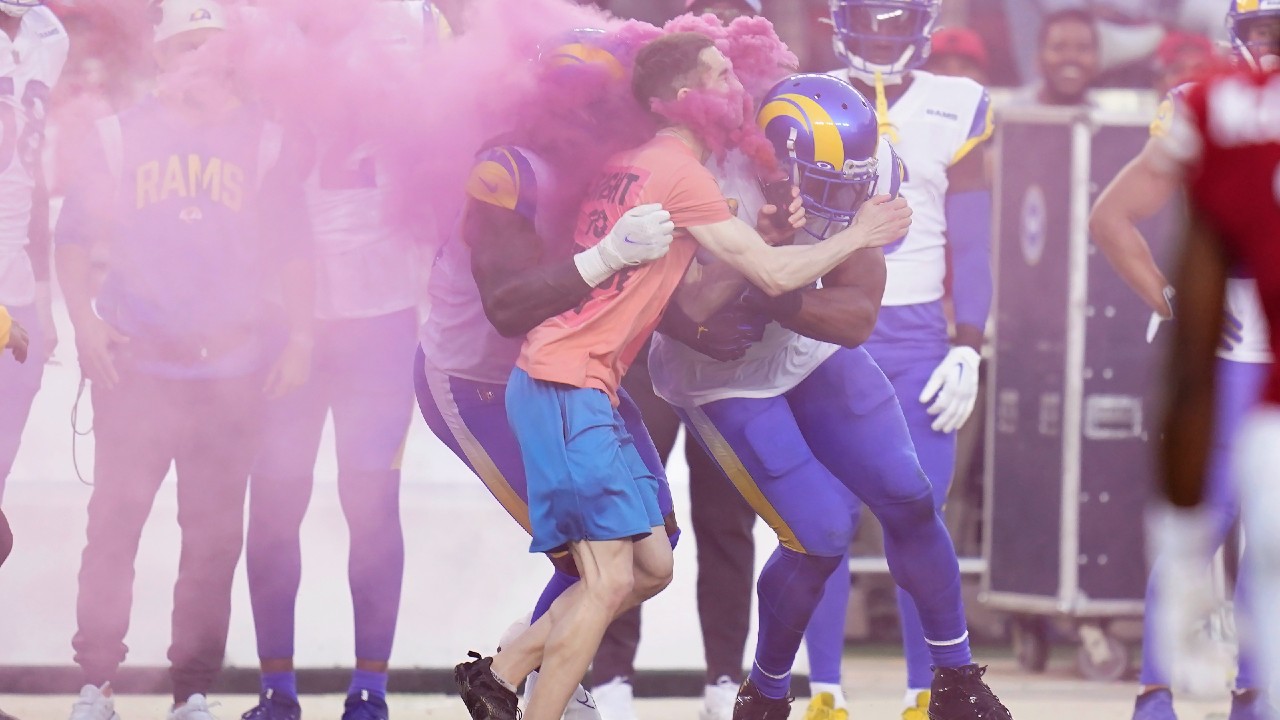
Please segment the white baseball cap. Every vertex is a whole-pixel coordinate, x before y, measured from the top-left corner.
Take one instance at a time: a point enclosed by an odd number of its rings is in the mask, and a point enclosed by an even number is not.
[[[159,5],[160,19],[154,30],[154,42],[158,43],[185,32],[208,28],[222,30],[227,28],[227,12],[217,0],[162,0]]]

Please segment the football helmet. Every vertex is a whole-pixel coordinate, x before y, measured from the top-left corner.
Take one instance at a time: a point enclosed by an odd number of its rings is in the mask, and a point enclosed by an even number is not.
[[[626,75],[626,68],[619,58],[611,35],[604,30],[592,28],[579,28],[558,37],[543,46],[539,52],[539,63],[545,71],[555,75],[562,73],[574,73],[583,68],[591,68],[597,71],[604,71],[612,80],[622,80]]]
[[[1280,0],[1230,0],[1231,5],[1226,18],[1227,31],[1234,52],[1253,68],[1264,68],[1264,58],[1272,58],[1272,64],[1280,60],[1280,36],[1274,35],[1265,40],[1250,42],[1250,25],[1257,22],[1280,22]]]
[[[909,71],[923,65],[930,52],[930,38],[938,19],[941,0],[829,0],[831,22],[834,27],[833,43],[836,55],[844,61],[852,76],[868,84],[873,84],[878,73],[888,84],[896,84]]]
[[[799,189],[806,212],[812,219],[805,229],[819,240],[850,223],[863,202],[875,194],[879,178],[878,159],[880,140],[876,113],[864,96],[844,80],[826,74],[797,74],[784,79],[767,92],[756,119],[792,184]],[[811,222],[814,217],[825,222]]]

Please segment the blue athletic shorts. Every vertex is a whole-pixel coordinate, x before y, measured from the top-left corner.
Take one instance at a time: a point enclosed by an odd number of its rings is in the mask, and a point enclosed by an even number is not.
[[[645,464],[625,423],[604,392],[536,380],[517,367],[512,374],[506,389],[507,415],[520,446],[528,485],[529,514],[532,533],[531,553],[553,552],[581,540],[601,541],[642,538],[665,524],[659,503],[660,482]]]

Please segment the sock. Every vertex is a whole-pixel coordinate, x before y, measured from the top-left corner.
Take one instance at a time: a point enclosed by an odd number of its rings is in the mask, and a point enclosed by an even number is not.
[[[787,697],[790,689],[790,672],[804,634],[828,577],[838,567],[842,557],[827,557],[807,555],[779,546],[765,565],[758,582],[759,612],[759,626],[756,656],[750,675],[751,681],[766,698],[779,699]]]
[[[284,695],[294,699],[298,698],[296,674],[293,670],[284,672],[262,673],[260,678],[262,694],[266,694],[268,690],[273,691],[273,695]]]
[[[912,500],[886,504],[873,508],[883,528],[886,555],[893,579],[913,599],[934,666],[941,668],[955,668],[972,663],[969,647],[958,563],[950,537],[937,512],[931,495],[923,495]],[[909,679],[909,684],[916,685],[918,681]]]
[[[536,604],[531,617],[530,623],[535,622],[546,613],[557,598],[578,581],[577,577],[556,571],[545,587]]]
[[[836,684],[817,682],[810,681],[810,696],[814,698],[818,697],[822,693],[830,693],[834,699],[834,707],[837,709],[843,709],[847,707],[847,700],[840,685]]]
[[[513,684],[508,682],[494,672],[493,671],[491,665],[489,666],[488,671],[493,678],[503,687],[512,693],[516,693],[517,687]]]
[[[377,672],[355,669],[352,674],[351,682],[348,691],[348,696],[356,695],[366,690],[371,698],[380,698],[385,699],[387,689],[388,677],[387,672]]]
[[[961,637],[953,640],[935,642],[926,638],[935,666],[939,668],[957,668],[972,664],[972,657],[967,629]]]
[[[930,688],[908,688],[904,697],[904,709],[918,708],[919,695],[923,692],[928,692]]]

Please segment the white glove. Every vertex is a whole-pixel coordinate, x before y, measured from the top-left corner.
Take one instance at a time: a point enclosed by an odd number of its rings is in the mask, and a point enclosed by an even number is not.
[[[648,204],[635,207],[625,213],[617,222],[612,229],[596,246],[575,255],[575,262],[582,277],[591,287],[596,287],[625,267],[641,265],[658,259],[666,255],[674,238],[675,226],[669,213],[659,204]]]
[[[1169,313],[1167,317],[1157,312],[1153,312],[1151,316],[1147,327],[1146,338],[1148,344],[1153,343],[1156,336],[1163,323],[1172,320],[1174,316],[1173,305],[1173,300],[1175,293],[1173,286],[1166,286],[1163,291],[1164,297],[1169,308]]]
[[[948,433],[954,432],[964,424],[971,414],[975,406],[978,392],[978,370],[981,358],[977,351],[967,346],[956,346],[950,350],[940,365],[935,369],[919,397],[919,402],[926,404],[933,400],[926,412],[937,417],[931,426],[934,431]]]
[[[1208,621],[1216,606],[1210,565],[1216,546],[1215,520],[1202,508],[1184,509],[1162,504],[1148,510],[1146,517],[1147,547],[1152,556],[1153,577],[1159,601],[1148,607],[1146,611],[1153,613],[1152,622],[1158,659],[1167,664],[1164,668],[1176,693],[1200,696],[1220,695],[1227,686],[1233,666],[1231,649],[1208,633]]]

